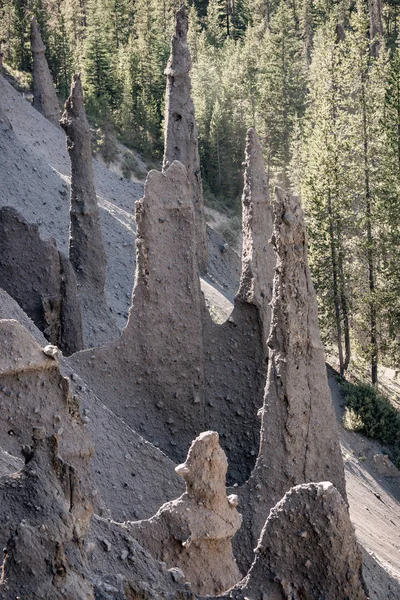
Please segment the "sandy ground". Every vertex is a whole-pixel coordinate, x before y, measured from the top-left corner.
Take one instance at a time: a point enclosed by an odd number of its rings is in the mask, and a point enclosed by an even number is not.
[[[370,585],[376,587],[380,593],[371,595],[372,600],[398,600],[400,596],[400,472],[395,467],[380,469],[373,457],[381,458],[384,451],[381,445],[370,440],[359,434],[346,430],[342,425],[342,418],[344,411],[344,399],[335,377],[335,372],[329,368],[329,383],[338,421],[345,467],[347,491],[351,517],[359,540],[370,556],[366,560],[366,577]],[[381,573],[382,567],[392,576],[386,581],[382,581]]]
[[[0,137],[0,206],[14,206],[28,222],[37,222],[42,239],[54,238],[60,251],[68,254],[70,164],[66,149],[65,133],[45,119],[0,74],[0,97],[1,109],[11,124],[13,130]],[[108,170],[105,165],[93,160],[95,185],[101,212],[101,223],[107,258],[106,296],[109,307],[117,326],[121,329],[126,325],[134,278],[135,262],[135,235],[134,202],[143,195],[143,184],[134,182]],[[233,296],[237,289],[240,265],[239,256],[231,248],[221,251],[223,243],[218,233],[209,230],[209,271],[215,289]]]

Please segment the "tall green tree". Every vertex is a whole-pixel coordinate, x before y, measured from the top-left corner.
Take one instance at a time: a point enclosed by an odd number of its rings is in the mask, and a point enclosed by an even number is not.
[[[351,149],[347,141],[347,114],[340,110],[347,92],[344,85],[343,50],[338,42],[334,22],[332,20],[317,33],[314,56],[310,70],[309,82],[310,92],[307,111],[304,121],[304,154],[300,174],[302,198],[307,212],[310,241],[310,263],[319,301],[320,324],[324,340],[329,345],[333,341],[337,349],[341,375],[348,368],[351,352],[350,336],[349,265],[352,213],[352,208],[349,190],[348,165],[351,160]]]
[[[261,133],[264,144],[268,169],[271,175],[275,175],[285,188],[289,186],[288,170],[291,158],[291,146],[294,124],[304,113],[306,88],[306,62],[304,58],[301,38],[296,30],[291,8],[282,0],[277,10],[271,21],[270,29],[266,31],[262,45],[257,82],[259,88],[261,92],[259,111],[262,116]]]

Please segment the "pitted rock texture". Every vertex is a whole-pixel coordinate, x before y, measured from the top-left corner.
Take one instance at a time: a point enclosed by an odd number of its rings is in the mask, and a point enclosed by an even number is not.
[[[112,320],[105,300],[104,291],[106,272],[106,257],[100,223],[98,203],[94,185],[91,148],[91,135],[84,107],[83,91],[79,73],[75,74],[72,82],[70,95],[65,104],[64,110],[60,123],[67,135],[67,148],[71,163],[70,235],[69,242],[69,258],[74,269],[79,287],[84,311],[90,314],[90,318],[84,320],[95,324],[96,329],[104,330],[104,341],[118,336],[116,327]],[[89,345],[91,341],[90,327],[86,327],[85,334],[85,345]]]
[[[271,241],[273,229],[273,216],[268,187],[268,181],[260,143],[256,131],[252,128],[247,132],[245,158],[244,189],[242,199],[242,231],[243,235],[242,250],[242,271],[238,296],[250,304],[255,304],[259,309],[263,327],[263,339],[266,355],[268,354],[267,341],[269,336],[271,321],[271,307],[274,272],[276,259]]]
[[[258,451],[260,426],[257,412],[262,405],[266,373],[266,361],[262,338],[263,332],[260,310],[256,305],[238,297],[232,314],[224,325],[215,325],[206,309],[200,288],[198,266],[196,261],[194,215],[185,167],[176,161],[166,172],[149,174],[144,198],[136,204],[137,232],[137,261],[134,291],[128,324],[119,342],[75,355],[71,360],[71,365],[102,400],[120,417],[140,434],[159,447],[173,460],[181,461],[192,439],[206,428],[217,428],[230,462],[229,483],[244,483],[253,468]],[[255,269],[253,278],[259,277]]]
[[[193,102],[191,96],[191,83],[190,79],[191,61],[187,40],[188,26],[188,16],[184,6],[176,13],[176,31],[171,41],[171,52],[165,72],[167,79],[165,107],[165,143],[163,165],[163,170],[167,169],[176,159],[184,164],[187,169],[195,215],[196,248],[200,273],[206,273],[208,255],[205,216],[204,218],[203,196],[198,145],[198,134],[195,119]]]
[[[42,41],[39,29],[35,17],[31,22],[31,48],[33,59],[33,91],[34,99],[33,104],[36,109],[51,122],[59,128],[60,108],[45,54],[45,47]]]
[[[242,225],[243,237],[242,268],[239,290],[234,301],[234,308],[226,323],[217,326],[205,311],[203,324],[205,356],[206,406],[206,425],[216,428],[221,435],[223,447],[228,453],[230,465],[229,483],[243,484],[248,478],[254,466],[259,447],[259,419],[257,414],[262,405],[268,356],[267,339],[270,331],[272,290],[275,262],[274,250],[270,241],[273,226],[272,209],[269,197],[267,177],[260,144],[254,129],[249,129],[247,137],[244,188],[242,199]]]
[[[54,240],[45,241],[41,239],[36,225],[27,223],[17,211],[10,207],[0,208],[0,287],[13,297],[41,331],[51,344],[59,346],[67,356],[83,348],[81,312],[75,276],[68,259],[57,250]]]
[[[205,423],[207,427],[217,429],[221,437],[221,444],[228,456],[229,462],[228,484],[242,484],[248,479],[255,464],[259,446],[260,422],[257,414],[262,405],[266,376],[266,363],[262,335],[263,331],[259,308],[236,297],[233,310],[226,322],[220,325],[213,322],[207,310],[203,310],[204,361],[205,371]]]
[[[94,600],[93,588],[87,579],[88,573],[85,558],[82,552],[82,544],[89,525],[91,510],[90,502],[82,495],[79,475],[75,469],[61,460],[57,453],[58,441],[56,436],[46,437],[44,428],[33,429],[33,445],[24,447],[25,467],[13,475],[0,478],[0,493],[1,519],[0,534],[5,553],[0,588],[0,597],[39,600],[48,597],[56,600],[67,597],[72,600]]]
[[[139,433],[157,445],[176,461],[182,460],[191,441],[203,429],[204,417],[203,345],[201,322],[201,295],[195,249],[194,213],[186,167],[175,161],[165,173],[151,171],[147,177],[144,198],[136,203],[137,237],[136,241],[137,255],[135,283],[128,323],[119,341],[101,348],[78,353],[71,358],[71,364],[94,391],[114,412]]]
[[[346,497],[344,470],[340,447],[338,430],[327,380],[323,346],[319,335],[316,294],[310,276],[307,257],[307,240],[303,212],[297,199],[276,188],[275,192],[273,241],[277,260],[274,282],[271,333],[268,342],[270,350],[268,373],[262,416],[260,449],[252,475],[241,491],[244,520],[247,525],[240,533],[236,542],[241,568],[248,568],[248,561],[269,511],[292,486],[314,481],[331,480],[345,499]]]
[[[247,576],[240,584],[223,597],[227,598],[262,600],[304,600],[339,599],[366,600],[362,575],[362,556],[348,512],[347,506],[341,495],[330,482],[300,485],[292,488],[271,511],[263,529],[255,551],[255,559]]]
[[[132,536],[156,558],[165,562],[169,568],[177,567],[182,570],[193,591],[199,594],[218,594],[234,585],[241,578],[232,551],[231,540],[241,525],[241,515],[236,511],[237,497],[233,495],[226,497],[226,484],[227,459],[219,444],[218,433],[211,431],[200,434],[190,447],[186,462],[176,467],[176,472],[183,477],[186,483],[186,492],[178,499],[163,505],[154,517],[146,521],[130,522],[126,525]]]
[[[43,349],[17,321],[9,320],[0,320],[0,327],[0,400],[2,409],[0,413],[0,447],[14,456],[19,456],[21,446],[29,445],[32,428],[44,427],[49,435],[59,435],[59,455],[79,472],[86,468],[93,449],[87,438],[77,398],[70,393],[68,380],[62,377],[59,370],[56,346],[47,346]]]
[[[107,514],[117,521],[124,521],[128,519],[145,519],[153,515],[164,502],[177,498],[184,490],[183,480],[173,472],[175,464],[157,448],[145,440],[104,405],[70,367],[64,357],[59,358],[60,373],[69,380],[70,394],[78,398],[85,423],[85,428],[94,447],[94,452],[89,464],[91,480],[98,492],[92,499],[94,509],[99,515]],[[13,299],[0,289],[0,319],[17,320],[43,348],[48,344],[45,338]],[[0,474],[12,473],[20,469],[20,459],[0,450]],[[157,483],[154,487],[148,485],[149,472]]]

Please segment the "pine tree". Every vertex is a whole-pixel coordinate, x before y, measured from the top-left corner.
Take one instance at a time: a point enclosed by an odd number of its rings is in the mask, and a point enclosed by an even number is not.
[[[261,51],[257,84],[261,91],[261,96],[259,110],[263,120],[260,133],[263,139],[268,170],[277,175],[283,186],[288,187],[288,170],[291,157],[291,140],[294,124],[297,117],[303,115],[306,89],[305,68],[306,63],[303,56],[301,39],[296,30],[291,10],[283,0],[281,0],[276,13],[272,19],[270,29],[265,34],[264,40]]]
[[[333,341],[337,349],[341,375],[347,369],[350,361],[349,288],[349,240],[352,214],[348,191],[348,162],[352,157],[347,142],[347,116],[340,111],[346,91],[343,86],[342,52],[336,37],[335,22],[331,21],[318,32],[314,57],[310,70],[310,94],[305,123],[304,153],[300,175],[302,198],[307,211],[310,242],[310,264],[318,296],[321,330],[326,344],[331,345]]]
[[[110,37],[109,24],[103,19],[102,8],[99,0],[90,0],[87,6],[86,19],[87,19],[86,36],[82,61],[85,91],[89,113],[101,120],[107,118],[110,110],[118,106],[118,84],[113,63],[113,49]]]

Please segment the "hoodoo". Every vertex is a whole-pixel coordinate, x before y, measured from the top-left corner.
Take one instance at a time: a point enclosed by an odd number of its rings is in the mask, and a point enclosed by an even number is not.
[[[276,262],[271,239],[273,228],[273,218],[268,186],[268,181],[260,143],[255,130],[251,128],[247,133],[245,159],[244,189],[242,199],[242,228],[243,234],[242,257],[242,271],[238,296],[248,302],[254,304],[259,308],[263,327],[263,341],[267,355],[267,340],[269,335],[271,320],[271,305],[275,262]]]
[[[260,450],[254,470],[249,480],[242,488],[244,500],[244,520],[250,524],[250,535],[244,530],[238,535],[247,537],[247,557],[255,546],[266,518],[271,508],[294,486],[304,483],[331,480],[345,499],[346,495],[343,461],[341,454],[338,430],[328,386],[323,347],[319,333],[316,296],[310,275],[307,256],[307,240],[303,212],[297,199],[277,187],[275,191],[273,240],[277,261],[274,282],[271,331],[268,343],[270,351],[268,373],[262,415]],[[246,547],[246,541],[238,540],[238,550],[241,554]]]
[[[164,172],[150,171],[145,186],[144,197],[136,203],[137,236],[136,241],[137,256],[135,282],[128,322],[119,341],[100,348],[79,353],[72,357],[72,365],[115,412],[142,435],[154,443],[175,460],[183,460],[182,447],[188,447],[193,438],[204,428],[204,389],[203,344],[201,321],[201,294],[195,248],[194,213],[186,167],[176,161]]]
[[[323,482],[300,485],[291,489],[271,511],[263,529],[255,551],[255,560],[246,578],[224,597],[244,600],[248,598],[263,598],[274,600],[301,599],[318,600],[322,598],[339,599],[366,600],[362,574],[362,556],[349,515],[347,507],[341,495],[330,482]]]
[[[190,447],[185,463],[176,467],[176,471],[186,481],[186,492],[178,499],[163,505],[154,517],[149,520],[129,523],[130,532],[154,557],[167,563],[168,566],[181,568],[193,591],[199,594],[208,595],[218,594],[232,587],[241,577],[232,552],[231,540],[241,525],[241,517],[237,510],[237,497],[233,495],[226,497],[226,484],[227,459],[219,444],[218,432],[209,431],[201,434],[195,439]]]
[[[206,225],[204,215],[203,196],[198,145],[198,134],[195,119],[193,102],[191,96],[191,82],[190,78],[191,60],[187,41],[188,25],[188,17],[185,7],[181,7],[176,16],[176,32],[171,41],[171,52],[165,72],[167,79],[165,107],[165,142],[163,165],[163,171],[175,160],[180,161],[187,169],[195,215],[196,250],[200,272],[204,274],[207,270],[207,261],[208,253],[207,248]]]
[[[32,18],[31,25],[31,48],[33,59],[33,93],[34,97],[33,104],[36,109],[55,125],[59,128],[60,108],[45,54],[45,47],[43,43],[37,23],[35,18]]]
[[[217,428],[222,433],[230,464],[230,481],[241,484],[248,478],[254,465],[259,445],[259,420],[256,414],[262,405],[268,357],[267,339],[270,332],[272,287],[274,274],[275,256],[271,241],[273,220],[267,180],[260,142],[254,129],[250,129],[247,134],[244,188],[242,198],[242,223],[243,245],[240,287],[234,302],[234,308],[228,320],[222,325],[217,325],[211,321],[208,313],[204,313],[204,333],[206,397],[206,425]]]
[[[104,291],[106,272],[106,258],[100,222],[98,203],[94,185],[91,149],[91,134],[84,107],[84,100],[80,74],[75,74],[72,82],[70,95],[65,104],[64,110],[60,123],[67,135],[67,148],[71,163],[70,239],[69,244],[69,258],[74,268],[81,295],[84,311],[90,315],[90,319],[95,327],[105,331],[105,340],[110,339],[106,332],[117,335],[116,327],[112,322],[105,300]],[[90,332],[87,327],[84,331],[85,345],[90,341]]]

